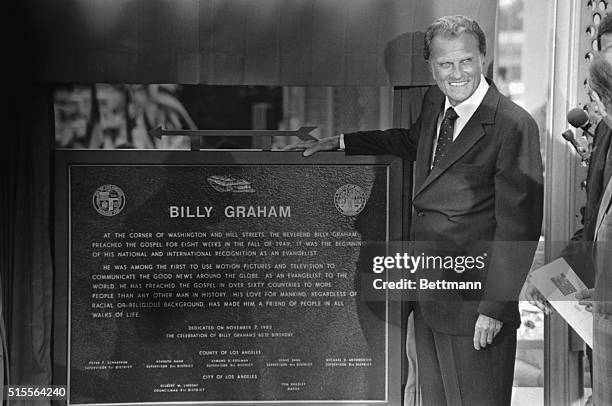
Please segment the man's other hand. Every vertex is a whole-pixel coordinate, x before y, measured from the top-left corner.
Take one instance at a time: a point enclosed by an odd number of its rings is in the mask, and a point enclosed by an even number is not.
[[[538,308],[547,315],[550,315],[552,312],[552,308],[550,304],[546,298],[542,294],[531,282],[530,276],[528,277],[524,285],[518,300],[526,300],[532,305]]]
[[[494,338],[501,330],[503,323],[500,321],[485,315],[480,314],[476,322],[475,327],[475,331],[473,340],[474,348],[477,350],[484,349],[488,345],[492,344]]]
[[[304,150],[303,156],[307,157],[312,155],[317,152],[322,151],[330,151],[337,150],[340,145],[340,136],[332,136],[334,137],[323,138],[316,140],[300,141],[296,143],[286,146],[282,151],[293,151]]]

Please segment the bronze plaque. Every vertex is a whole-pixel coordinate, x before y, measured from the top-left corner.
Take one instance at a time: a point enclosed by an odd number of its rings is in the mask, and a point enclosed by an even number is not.
[[[63,371],[69,391],[68,404],[206,403],[211,404],[304,402],[310,404],[398,404],[400,396],[401,347],[397,303],[369,304],[360,293],[359,260],[365,242],[401,239],[401,161],[385,157],[346,157],[341,153],[322,153],[306,160],[297,153],[157,151],[57,151],[56,253],[57,257],[56,371]]]

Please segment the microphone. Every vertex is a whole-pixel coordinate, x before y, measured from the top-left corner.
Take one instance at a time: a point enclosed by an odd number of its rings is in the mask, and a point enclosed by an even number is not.
[[[579,143],[576,139],[572,130],[566,130],[566,131],[562,133],[562,137],[572,145],[578,154],[583,160],[588,161],[589,157],[589,155],[585,148],[579,144]]]
[[[583,109],[579,108],[575,108],[570,110],[567,114],[567,120],[569,124],[578,129],[579,128],[589,135],[594,138],[596,136],[589,130],[592,126],[586,113]]]

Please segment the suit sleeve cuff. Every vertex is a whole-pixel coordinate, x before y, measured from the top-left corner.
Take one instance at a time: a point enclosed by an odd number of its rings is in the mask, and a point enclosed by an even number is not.
[[[501,301],[481,301],[478,308],[478,313],[479,313],[503,322],[505,323],[509,321],[510,317],[509,312],[509,303]]]

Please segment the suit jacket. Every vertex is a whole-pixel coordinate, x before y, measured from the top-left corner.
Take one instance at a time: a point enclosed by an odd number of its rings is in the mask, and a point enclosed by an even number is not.
[[[596,220],[595,243],[595,260],[597,275],[594,297],[594,311],[593,334],[594,338],[593,353],[594,362],[593,371],[593,399],[596,405],[607,405],[612,404],[612,389],[609,383],[609,378],[612,374],[612,180],[609,180],[603,195]]]
[[[612,321],[612,179],[610,179],[603,194],[597,217],[595,223],[595,242],[594,250],[597,275],[594,297],[596,313],[607,315]]]
[[[475,292],[448,290],[422,290],[418,292],[419,307],[427,323],[435,330],[449,334],[473,334],[476,320],[479,314],[484,314],[504,322],[506,329],[520,326],[517,299],[531,264],[541,229],[543,205],[543,184],[538,127],[530,115],[500,93],[492,83],[483,101],[457,137],[445,156],[431,172],[430,165],[438,119],[443,109],[445,98],[437,86],[431,87],[425,95],[420,116],[410,128],[358,132],[345,135],[346,154],[394,154],[409,160],[416,159],[413,202],[414,214],[411,226],[411,240],[414,244],[413,255],[466,256],[486,255],[487,265],[484,270],[459,273],[452,270],[438,269],[416,271],[418,276],[429,280],[482,281],[483,290]]]
[[[612,124],[607,117],[600,122],[595,130],[595,139],[593,143],[587,175],[586,201],[582,219],[583,228],[576,231],[570,242],[560,254],[589,288],[595,285],[595,270],[591,255],[596,225],[596,219],[603,192],[612,175],[612,150],[611,146],[612,134]]]

